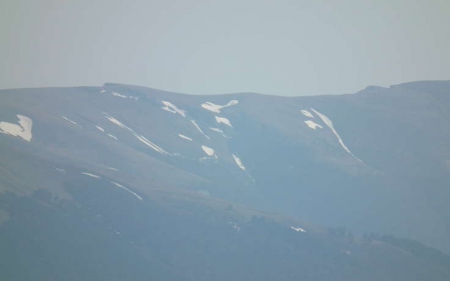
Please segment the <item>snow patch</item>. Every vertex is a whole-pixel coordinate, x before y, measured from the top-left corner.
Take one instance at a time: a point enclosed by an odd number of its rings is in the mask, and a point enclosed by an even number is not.
[[[55,168],[55,170],[64,174],[66,174],[66,173],[65,169],[61,168]]]
[[[297,228],[292,226],[291,226],[291,230],[292,229],[298,232],[302,232],[304,233],[307,231],[302,228],[298,227]]]
[[[222,123],[232,128],[231,122],[226,118],[224,117],[215,116],[216,122],[220,124],[221,123]]]
[[[107,167],[107,169],[114,171],[120,171],[118,169],[111,167]]]
[[[211,102],[206,102],[201,105],[201,107],[209,111],[216,113],[220,113],[222,108],[223,108],[235,105],[239,103],[239,101],[237,100],[231,100],[225,105],[218,105]]]
[[[123,98],[127,98],[127,96],[125,95],[120,94],[116,92],[112,92],[112,96],[113,95],[117,97]]]
[[[245,171],[246,169],[242,162],[240,158],[234,154],[232,154],[233,157],[235,161],[239,168]]]
[[[19,119],[18,124],[14,124],[6,122],[0,122],[0,133],[6,134],[8,135],[20,137],[26,141],[30,142],[32,138],[32,124],[33,124],[32,120],[28,117],[21,115],[17,115],[18,119]]]
[[[62,118],[71,123],[77,126],[82,127],[82,126],[78,124],[74,121],[64,116],[61,116]]]
[[[162,108],[162,109],[175,114],[179,114],[184,117],[186,117],[185,114],[185,110],[182,110],[177,107],[171,103],[167,101],[162,101],[162,102],[165,106],[160,108]]]
[[[315,112],[322,120],[332,131],[336,137],[337,137],[340,144],[343,148],[346,151],[353,157],[360,162],[363,162],[353,154],[347,147],[335,129],[332,122],[328,117],[312,108],[310,109]]]
[[[216,157],[214,149],[211,148],[203,145],[201,147],[202,149],[208,156],[213,157],[213,156],[217,158],[217,155]]]
[[[191,123],[196,127],[198,131],[202,134],[209,140],[210,140],[210,137],[205,134],[194,120],[191,120]]]
[[[304,121],[307,126],[312,129],[316,130],[317,127],[322,128],[320,129],[324,128],[320,125],[310,120],[306,120],[308,121]]]
[[[111,180],[111,183],[120,188],[123,189],[128,192],[135,196],[136,198],[142,201],[144,199],[136,193],[127,188],[120,184],[116,182],[112,182]]]
[[[91,177],[95,178],[100,179],[101,177],[97,175],[85,172],[81,172],[81,174]]]
[[[116,140],[118,140],[118,138],[116,136],[109,134],[106,135]]]
[[[107,91],[103,89],[103,90],[100,91],[100,93],[103,93]]]
[[[214,128],[210,127],[211,130],[216,132],[220,133],[223,137],[228,139],[228,137],[224,132],[224,131],[218,128]]]
[[[301,110],[301,113],[307,117],[311,118],[315,118],[314,117],[309,111],[305,110]]]
[[[178,134],[179,137],[183,139],[185,139],[189,141],[192,141],[192,139],[184,135],[180,134]]]
[[[96,125],[95,127],[96,127],[99,131],[104,132],[106,131],[101,127]]]

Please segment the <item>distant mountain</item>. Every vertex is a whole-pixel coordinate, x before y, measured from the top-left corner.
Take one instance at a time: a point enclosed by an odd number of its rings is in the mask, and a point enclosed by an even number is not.
[[[376,237],[381,245],[355,240],[347,245],[348,239],[323,236],[312,225],[351,230],[357,235],[379,233],[416,240],[450,254],[450,125],[450,81],[426,81],[402,84],[385,88],[372,86],[352,95],[297,97],[268,96],[251,93],[204,96],[185,95],[129,85],[107,84],[101,87],[22,89],[0,91],[0,190],[9,192],[4,202],[20,202],[26,197],[28,209],[42,213],[43,204],[60,216],[65,215],[63,206],[80,207],[84,214],[74,213],[75,220],[88,216],[88,223],[101,224],[89,230],[93,236],[113,221],[126,229],[143,227],[148,235],[154,235],[138,220],[116,214],[103,223],[91,217],[94,207],[114,202],[117,208],[130,208],[129,216],[135,218],[154,201],[160,202],[177,223],[185,219],[195,220],[201,229],[209,228],[210,220],[214,221],[212,229],[226,227],[227,231],[235,231],[239,224],[266,228],[259,243],[266,243],[272,233],[281,239],[272,246],[285,250],[297,247],[296,237],[309,234],[326,251],[339,248],[355,244],[356,250],[372,255],[377,251],[394,251],[400,261],[414,268],[414,262],[401,255],[401,240]],[[0,207],[0,227],[10,227],[12,215],[9,204]],[[302,223],[284,225],[279,218],[267,220],[267,212],[301,219]],[[183,274],[170,277],[179,280],[194,265],[175,262],[171,256],[161,269],[174,262]],[[213,213],[201,220],[192,208]],[[205,255],[204,249],[192,248],[185,253]],[[245,216],[252,208],[266,212]],[[115,213],[109,205],[98,212]],[[335,280],[348,280],[345,271]],[[38,195],[50,191],[44,202]],[[150,248],[162,255],[168,254],[162,249]],[[199,280],[193,271],[188,280]],[[323,261],[328,267],[335,268],[331,261]],[[349,268],[361,268],[362,264],[351,264]],[[240,243],[253,235],[250,230]],[[225,239],[214,242],[226,243],[235,244]],[[149,253],[140,253],[157,262]],[[285,240],[290,246],[279,246]],[[239,255],[232,251],[223,255]],[[375,260],[382,262],[381,254]],[[228,216],[235,211],[233,220]],[[210,272],[223,272],[217,268]],[[313,274],[309,280],[319,277]]]

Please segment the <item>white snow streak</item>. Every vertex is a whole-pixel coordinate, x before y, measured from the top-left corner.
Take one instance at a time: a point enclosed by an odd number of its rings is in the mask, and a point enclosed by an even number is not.
[[[179,137],[183,139],[185,139],[191,141],[192,141],[192,139],[184,135],[180,134],[178,134]]]
[[[345,150],[353,157],[357,160],[361,162],[363,162],[358,158],[348,149],[339,135],[335,129],[332,122],[328,117],[324,115],[312,108],[310,109],[315,112],[322,120],[332,131],[338,139],[340,144],[343,148]]]
[[[223,117],[215,116],[216,122],[220,124],[221,123],[222,123],[232,128],[232,126],[230,122],[227,118]]]
[[[118,138],[116,136],[109,134],[106,135],[116,140],[118,140]]]
[[[323,127],[320,125],[310,120],[304,121],[304,123],[310,128],[316,130],[316,127],[318,127],[322,129]]]
[[[120,171],[118,169],[111,167],[107,167],[107,169],[114,171]]]
[[[31,119],[25,116],[21,115],[17,115],[18,119],[19,119],[18,124],[14,124],[6,122],[0,122],[0,133],[20,137],[26,141],[30,142],[32,138],[32,125],[33,123]]]
[[[83,175],[87,175],[87,176],[95,178],[100,179],[101,177],[97,175],[85,172],[82,172]]]
[[[167,101],[162,101],[162,102],[165,106],[160,108],[162,108],[162,109],[172,113],[177,114],[177,113],[184,117],[186,117],[185,114],[185,110],[182,110],[177,107],[171,103]]]
[[[61,116],[62,118],[71,123],[77,126],[81,127],[83,127],[75,122],[76,121],[71,120],[68,118],[64,116]]]
[[[307,231],[301,228],[300,227],[296,228],[292,226],[291,225],[291,229],[292,229],[298,232],[305,232]]]
[[[106,132],[105,131],[102,127],[96,125],[96,128],[102,132]]]
[[[229,138],[228,137],[224,132],[224,131],[218,128],[214,128],[210,127],[211,130],[219,133],[225,138]]]
[[[103,113],[108,120],[122,128],[126,129],[133,133],[134,133],[134,131],[128,127],[126,126],[118,120],[113,117],[105,112],[103,112]]]
[[[111,183],[122,189],[123,189],[135,196],[137,198],[142,201],[144,199],[136,193],[127,188],[122,185],[118,183],[114,182],[111,181]]]
[[[134,136],[140,140],[142,142],[151,148],[158,152],[162,154],[170,154],[165,151],[165,150],[160,147],[143,136],[142,135],[134,134]]]
[[[232,154],[233,157],[235,161],[239,168],[245,171],[246,169],[242,162],[240,158],[234,154]]]
[[[203,108],[209,111],[217,113],[220,113],[222,108],[223,108],[235,105],[239,103],[239,101],[237,100],[232,100],[225,105],[218,105],[210,102],[206,102],[201,105],[202,107]]]
[[[204,135],[209,141],[210,139],[210,137],[205,134],[194,120],[191,120],[191,123],[196,127],[198,131]]]
[[[307,117],[314,118],[314,117],[309,111],[305,110],[301,110],[301,113]]]
[[[150,147],[156,151],[162,154],[170,154],[154,143],[152,142],[142,135],[140,135],[135,132],[130,128],[126,126],[118,120],[113,117],[110,115],[104,112],[102,112],[106,115],[104,116],[113,123],[119,126],[128,130],[139,140],[143,143]]]

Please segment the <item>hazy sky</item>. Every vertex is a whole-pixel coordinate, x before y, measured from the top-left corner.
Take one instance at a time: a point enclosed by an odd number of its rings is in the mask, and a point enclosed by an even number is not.
[[[0,5],[0,88],[59,86],[101,85],[106,82],[133,84],[173,91],[196,94],[211,94],[249,91],[269,94],[292,95],[332,94],[355,92],[370,84],[383,86],[417,80],[450,79],[450,0],[385,0],[374,1],[352,0],[340,1],[232,0],[217,1],[195,0],[148,0],[144,1],[94,0],[1,0]]]

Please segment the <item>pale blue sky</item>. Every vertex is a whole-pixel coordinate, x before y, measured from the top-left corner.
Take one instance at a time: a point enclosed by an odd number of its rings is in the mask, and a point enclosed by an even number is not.
[[[355,92],[370,84],[383,86],[417,80],[450,79],[450,0],[418,1],[414,0],[368,1],[359,0],[333,1],[263,1],[150,0],[144,1],[95,0],[91,1],[37,0],[2,0],[0,4],[0,88],[59,86],[101,85],[106,82],[133,84],[173,91],[195,94],[212,94],[249,91],[268,94],[297,95],[332,94]]]

